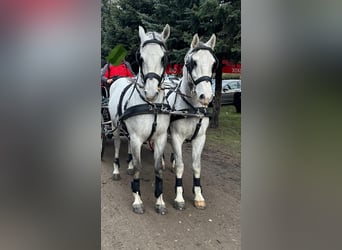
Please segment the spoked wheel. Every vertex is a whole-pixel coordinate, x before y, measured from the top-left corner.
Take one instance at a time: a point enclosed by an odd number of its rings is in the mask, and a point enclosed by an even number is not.
[[[105,150],[106,138],[105,134],[104,127],[105,126],[101,125],[101,160],[103,159],[104,151]]]

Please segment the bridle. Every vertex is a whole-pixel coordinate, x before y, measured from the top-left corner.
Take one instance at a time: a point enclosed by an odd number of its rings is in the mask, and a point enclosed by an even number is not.
[[[162,59],[162,61],[163,71],[161,75],[159,75],[153,72],[149,72],[146,74],[144,74],[142,67],[143,62],[143,58],[141,56],[140,51],[139,49],[136,53],[136,60],[138,64],[140,69],[140,73],[142,77],[143,85],[145,86],[147,79],[153,79],[153,78],[157,79],[158,83],[158,87],[160,87],[161,84],[164,79],[165,71],[167,66],[168,60],[166,53],[166,52],[165,53]],[[153,35],[153,39],[147,40],[143,43],[140,49],[149,44],[157,44],[159,45],[166,51],[167,49],[165,43],[161,41],[156,39],[154,33],[152,33]]]
[[[204,46],[200,46],[193,49],[188,56],[188,57],[186,60],[185,65],[188,71],[188,75],[189,74],[192,81],[195,86],[201,82],[203,81],[207,81],[211,83],[212,85],[212,79],[213,73],[217,70],[218,64],[218,60],[213,50],[209,47]],[[212,75],[210,76],[202,76],[195,80],[194,79],[192,75],[192,72],[193,70],[196,66],[196,62],[193,60],[192,55],[198,51],[200,50],[208,50],[211,54],[214,57],[215,61],[212,68]]]

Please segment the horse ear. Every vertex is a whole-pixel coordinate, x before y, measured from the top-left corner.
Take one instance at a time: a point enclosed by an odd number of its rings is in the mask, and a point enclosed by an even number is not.
[[[167,24],[166,24],[162,32],[162,37],[164,41],[167,40],[170,34],[170,26]]]
[[[212,34],[211,38],[210,38],[206,44],[208,46],[212,48],[210,49],[214,49],[216,42],[216,38],[215,34]]]
[[[142,42],[143,40],[144,42],[146,34],[144,28],[143,27],[139,25],[139,36]]]
[[[199,42],[199,38],[197,32],[193,37],[193,39],[191,43],[191,47],[192,49],[198,46]]]

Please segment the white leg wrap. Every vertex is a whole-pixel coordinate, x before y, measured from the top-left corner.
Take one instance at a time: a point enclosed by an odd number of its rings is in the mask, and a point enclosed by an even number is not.
[[[156,203],[156,205],[163,206],[165,206],[165,202],[163,200],[163,194],[162,194],[157,198]]]
[[[117,164],[113,163],[114,171],[113,169],[113,174],[119,174],[119,166]]]
[[[176,191],[176,195],[175,202],[181,203],[185,202],[183,196],[183,188],[181,187],[177,187]]]
[[[134,200],[133,205],[139,205],[143,203],[141,199],[139,194],[137,193],[133,193]]]
[[[133,160],[131,160],[128,164],[128,169],[134,169],[133,162]]]
[[[201,193],[201,187],[199,187],[195,186],[194,189],[195,196],[194,200],[197,201],[204,201],[204,198]]]

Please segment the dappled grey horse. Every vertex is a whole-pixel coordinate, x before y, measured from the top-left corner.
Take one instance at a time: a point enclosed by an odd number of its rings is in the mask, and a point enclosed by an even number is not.
[[[120,141],[119,137],[121,128],[125,129],[129,135],[129,142],[132,155],[134,170],[134,176],[131,184],[134,200],[132,205],[134,213],[144,213],[144,208],[140,191],[140,172],[142,167],[141,160],[141,147],[144,142],[152,140],[154,145],[155,192],[156,202],[155,207],[157,212],[164,215],[166,212],[165,202],[163,200],[163,184],[161,163],[167,137],[167,131],[170,119],[169,107],[166,103],[163,86],[165,70],[167,62],[166,47],[166,41],[170,33],[170,28],[167,24],[161,33],[153,32],[147,32],[139,25],[139,35],[141,43],[136,55],[139,66],[139,72],[137,78],[134,82],[125,78],[121,78],[113,83],[110,89],[109,111],[115,128],[114,134],[115,146],[115,156],[113,178],[119,178],[119,163],[118,165]]]
[[[195,208],[204,209],[206,206],[205,200],[202,194],[202,190],[200,182],[201,166],[201,156],[206,138],[206,133],[209,123],[209,115],[207,107],[213,96],[211,84],[212,84],[212,76],[216,68],[218,61],[213,51],[216,41],[216,37],[214,33],[206,43],[201,43],[197,34],[193,38],[190,48],[185,57],[185,64],[183,68],[183,77],[175,90],[167,93],[167,99],[171,107],[172,112],[170,126],[171,141],[174,154],[176,178],[176,182],[175,186],[176,192],[176,197],[174,201],[174,207],[181,210],[185,208],[185,202],[183,196],[183,189],[182,178],[184,170],[184,164],[182,154],[182,146],[185,141],[192,142],[192,158],[193,180],[194,204]]]

